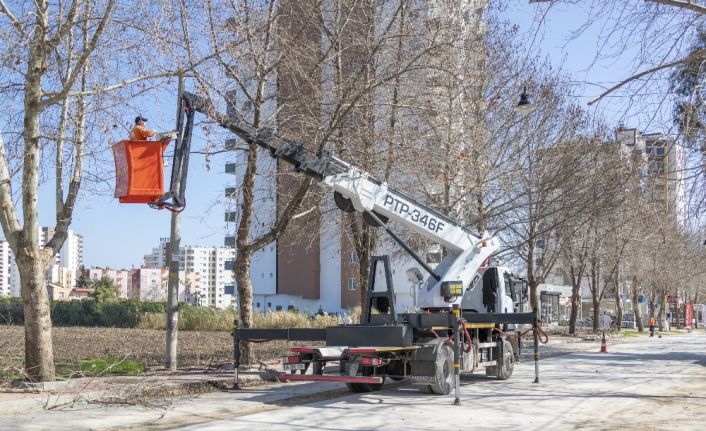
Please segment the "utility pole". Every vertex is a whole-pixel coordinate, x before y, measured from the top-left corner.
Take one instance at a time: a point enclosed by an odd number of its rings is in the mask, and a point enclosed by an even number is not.
[[[172,371],[177,371],[177,360],[178,310],[179,264],[180,234],[180,212],[171,212],[171,224],[170,239],[167,250],[168,279],[167,312],[166,351],[166,366]],[[175,148],[178,148],[182,138],[181,129],[182,96],[184,89],[184,75],[180,74],[178,80],[178,95],[176,119],[177,119],[177,144]],[[176,195],[180,194],[182,190],[174,190]],[[175,186],[180,189],[180,183]]]

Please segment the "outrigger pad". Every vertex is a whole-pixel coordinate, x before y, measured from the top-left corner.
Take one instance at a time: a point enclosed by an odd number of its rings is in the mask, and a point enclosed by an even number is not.
[[[170,141],[120,141],[112,146],[115,164],[116,183],[114,196],[122,203],[156,203],[164,193],[163,154]]]

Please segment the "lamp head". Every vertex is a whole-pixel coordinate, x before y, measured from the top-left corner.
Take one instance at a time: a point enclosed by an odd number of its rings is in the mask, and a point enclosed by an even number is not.
[[[520,96],[520,99],[518,103],[515,108],[516,111],[523,114],[526,114],[534,110],[536,107],[530,100],[525,87],[524,87],[522,92]]]

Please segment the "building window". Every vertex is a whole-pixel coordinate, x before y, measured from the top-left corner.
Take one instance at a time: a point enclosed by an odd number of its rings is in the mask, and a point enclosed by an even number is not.
[[[358,259],[357,258],[357,254],[354,250],[350,250],[349,253],[348,260],[349,264],[353,264],[357,263]]]
[[[355,278],[348,278],[348,289],[349,291],[353,291],[357,290],[357,279]]]

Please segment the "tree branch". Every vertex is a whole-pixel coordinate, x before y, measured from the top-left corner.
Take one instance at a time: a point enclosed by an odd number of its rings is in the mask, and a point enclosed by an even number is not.
[[[19,222],[16,216],[16,210],[13,202],[10,175],[5,154],[5,143],[0,132],[0,220],[6,240],[8,241],[12,250],[16,250],[18,243],[18,236],[21,229]]]
[[[313,182],[312,178],[307,177],[302,182],[281,214],[277,223],[273,229],[256,240],[247,245],[247,248],[254,250],[258,250],[279,237],[287,228],[289,224],[295,217],[295,213],[301,204]]]
[[[107,22],[116,0],[110,0],[106,7],[100,22],[91,39],[88,45],[83,47],[83,51],[72,72],[68,77],[65,84],[60,92],[48,98],[41,100],[42,108],[52,105],[66,97],[76,80],[81,73],[88,59],[95,49],[99,40],[103,33]]]
[[[60,42],[66,35],[73,26],[75,24],[75,20],[78,9],[78,0],[73,0],[66,19],[62,25],[59,28],[56,34],[48,42],[49,45],[53,47],[57,46]],[[88,8],[88,5],[85,7]]]
[[[694,3],[690,0],[685,1],[679,0],[644,0],[647,2],[665,5],[683,9],[687,9],[695,12],[701,14],[706,14],[706,6],[701,5]]]
[[[28,38],[27,34],[19,21],[9,9],[5,3],[4,0],[0,0],[0,12],[8,17],[12,25],[20,32],[23,37]]]
[[[673,67],[679,64],[691,61],[706,56],[706,49],[700,49],[678,60],[653,67],[630,77],[611,87],[594,99],[587,103],[589,106],[599,101],[609,94],[631,82],[653,73],[657,72],[661,70]]]

